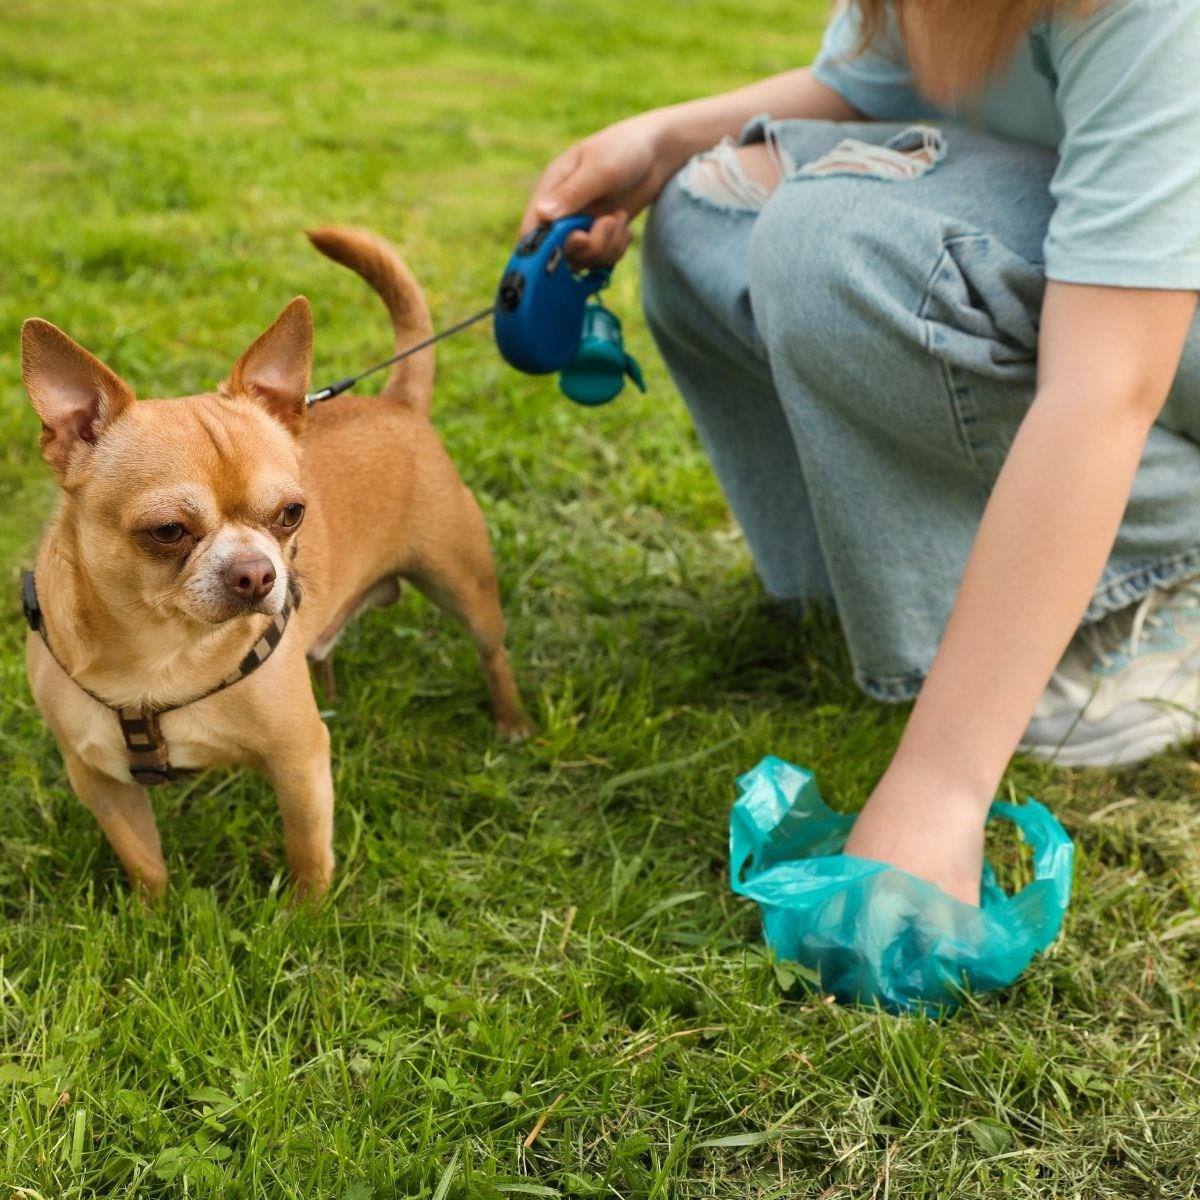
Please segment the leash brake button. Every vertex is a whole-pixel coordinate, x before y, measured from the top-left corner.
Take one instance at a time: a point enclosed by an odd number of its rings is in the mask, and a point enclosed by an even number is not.
[[[512,312],[516,310],[524,293],[526,281],[524,273],[516,268],[507,272],[502,280],[498,291],[497,300],[498,307],[504,312]]]
[[[540,225],[520,240],[516,248],[516,256],[525,257],[535,254],[549,235],[553,227],[550,223]]]

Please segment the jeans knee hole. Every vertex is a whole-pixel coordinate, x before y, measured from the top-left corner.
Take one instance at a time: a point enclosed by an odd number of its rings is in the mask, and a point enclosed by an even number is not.
[[[907,128],[882,145],[851,138],[844,139],[825,155],[802,166],[796,174],[801,177],[858,176],[888,181],[906,181],[916,179],[925,174],[944,158],[947,151],[946,141],[940,130],[930,126],[916,125]]]
[[[740,154],[742,148],[728,137],[711,149],[692,158],[684,169],[681,179],[682,188],[693,198],[709,202],[722,207],[757,213],[763,208],[777,184],[793,170],[794,166],[785,148],[780,145],[770,130],[764,142],[768,171],[774,178],[768,182],[753,178],[747,173]]]

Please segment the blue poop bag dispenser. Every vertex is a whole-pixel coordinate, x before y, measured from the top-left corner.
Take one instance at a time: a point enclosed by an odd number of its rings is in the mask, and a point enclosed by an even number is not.
[[[493,324],[497,346],[507,363],[528,374],[558,373],[562,393],[581,405],[596,406],[613,400],[623,388],[626,377],[631,378],[641,391],[646,391],[643,375],[635,359],[624,350],[620,321],[599,299],[598,293],[611,279],[611,269],[598,267],[579,273],[565,259],[565,242],[574,231],[590,229],[594,218],[577,214],[536,228],[520,240],[505,270],[497,293]]]

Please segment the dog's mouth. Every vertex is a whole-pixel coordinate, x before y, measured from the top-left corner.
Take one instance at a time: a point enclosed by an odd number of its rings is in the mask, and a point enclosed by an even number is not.
[[[256,601],[246,601],[235,597],[230,601],[231,611],[222,621],[234,620],[241,616],[260,615],[275,615],[279,609],[279,605],[275,602],[273,594]]]
[[[197,602],[195,598],[184,595],[175,605],[176,609],[187,618],[205,625],[216,627],[241,619],[258,615],[276,616],[283,607],[281,599],[285,591],[277,587],[261,599],[251,600],[233,595],[222,596],[220,600]]]

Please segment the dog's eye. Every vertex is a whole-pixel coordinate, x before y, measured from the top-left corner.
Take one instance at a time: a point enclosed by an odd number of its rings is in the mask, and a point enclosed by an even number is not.
[[[184,536],[185,528],[181,523],[172,522],[155,527],[150,530],[151,537],[157,542],[167,545],[175,544]]]
[[[282,508],[277,517],[277,525],[289,529],[297,527],[304,516],[305,506],[300,503],[292,503]]]

